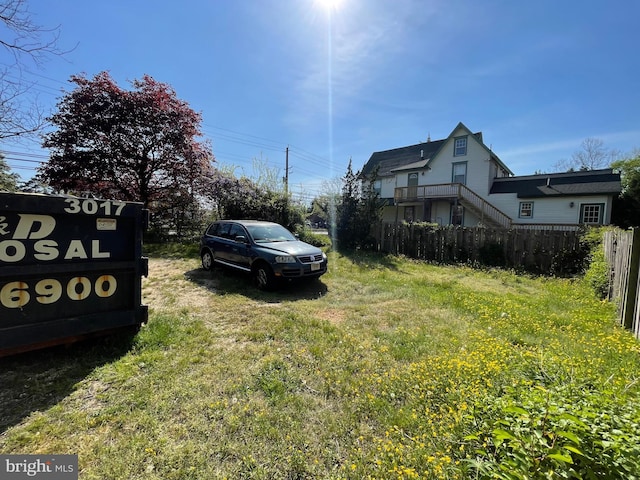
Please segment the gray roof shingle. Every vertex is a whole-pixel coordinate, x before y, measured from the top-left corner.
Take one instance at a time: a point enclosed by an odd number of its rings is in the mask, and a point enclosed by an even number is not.
[[[395,172],[403,170],[413,170],[425,168],[433,159],[457,130],[462,129],[475,138],[490,154],[492,159],[496,161],[507,173],[512,174],[511,170],[483,143],[483,139],[482,132],[472,133],[461,121],[447,138],[433,141],[429,141],[417,144],[373,153],[365,165],[360,173],[361,177],[366,177],[372,174],[378,167],[378,177],[384,177],[393,176]]]
[[[621,190],[620,173],[614,173],[612,169],[545,174],[527,176],[495,178],[489,194],[516,193],[518,198],[528,198],[562,196],[588,195],[599,194],[619,194]]]
[[[404,147],[397,148],[373,153],[368,161],[362,169],[361,175],[366,176],[372,173],[379,166],[378,177],[393,176],[393,171],[431,158],[440,148],[446,140],[437,140]]]

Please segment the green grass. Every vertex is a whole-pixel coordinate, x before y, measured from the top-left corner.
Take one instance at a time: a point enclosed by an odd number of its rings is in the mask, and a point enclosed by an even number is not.
[[[122,336],[3,359],[0,365],[0,452],[5,453],[78,453],[82,479],[136,479],[471,478],[589,478],[586,472],[597,472],[593,478],[633,478],[640,469],[640,343],[614,323],[614,306],[596,299],[584,282],[519,276],[505,271],[478,271],[463,267],[440,267],[395,257],[330,254],[330,272],[320,281],[267,293],[256,291],[246,277],[222,272],[203,272],[194,253],[184,259],[172,249],[150,250],[150,275],[143,288],[151,319],[134,338]]]

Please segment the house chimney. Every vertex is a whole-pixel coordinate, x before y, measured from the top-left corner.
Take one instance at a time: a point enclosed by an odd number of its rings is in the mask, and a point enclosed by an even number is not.
[[[546,186],[549,187],[550,187],[550,177],[547,178]]]
[[[428,134],[427,141],[428,143],[431,142],[430,131]]]
[[[423,152],[425,151],[421,150],[420,159],[423,160],[424,156]]]

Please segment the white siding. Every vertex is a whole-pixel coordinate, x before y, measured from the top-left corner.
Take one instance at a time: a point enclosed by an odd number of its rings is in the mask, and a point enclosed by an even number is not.
[[[445,225],[449,224],[450,218],[450,204],[447,202],[433,202],[432,207],[432,211],[431,215],[432,217],[432,221],[441,225]]]
[[[466,178],[466,186],[479,195],[486,198],[490,187],[490,180],[493,178],[489,153],[474,135],[467,134],[465,129],[460,128],[454,132],[450,139],[446,142],[435,159],[430,162],[431,170],[420,176],[419,185],[452,183],[453,163],[466,162],[467,167]],[[454,156],[454,144],[457,136],[467,136],[467,155]]]
[[[514,223],[543,223],[566,224],[577,224],[580,220],[581,204],[604,204],[604,216],[603,220],[606,225],[610,222],[609,213],[611,209],[611,205],[610,196],[603,195],[567,197],[541,198],[518,198],[514,192],[507,194],[497,194],[491,195],[488,201],[506,214],[511,217]],[[519,210],[521,202],[533,202],[533,216],[529,218],[519,218]]]
[[[381,189],[380,198],[394,198],[394,192],[396,184],[395,177],[385,177],[381,179]]]
[[[506,193],[504,194],[496,194],[488,196],[487,201],[512,219],[512,221],[518,221],[518,211],[520,199],[518,199],[516,193]]]
[[[601,195],[574,197],[550,197],[530,199],[520,199],[514,194],[489,194],[494,178],[508,176],[508,172],[497,162],[491,159],[491,153],[478,138],[461,125],[450,136],[439,151],[438,155],[429,161],[429,168],[399,171],[394,176],[381,179],[381,198],[393,198],[395,187],[407,187],[409,174],[418,173],[418,186],[453,183],[453,165],[459,162],[466,162],[466,178],[465,185],[471,190],[511,218],[514,223],[557,224],[575,224],[580,222],[581,204],[604,204],[603,223],[608,224],[610,220],[611,204],[611,195]],[[430,218],[425,218],[422,200],[415,204],[415,220],[420,221],[424,220],[446,225],[450,223],[451,205],[450,200],[434,200],[431,205]],[[387,207],[384,212],[384,221],[402,220],[404,216],[404,207]],[[466,155],[454,155],[455,138],[467,137],[467,148]],[[519,218],[520,203],[525,201],[533,202],[533,216],[526,218]],[[464,226],[476,226],[481,219],[468,209],[464,209]]]
[[[448,201],[436,201],[432,203],[431,214],[431,221],[440,225],[448,225],[451,217],[451,203]],[[470,227],[478,225],[479,220],[472,212],[465,208],[463,216],[463,225]]]

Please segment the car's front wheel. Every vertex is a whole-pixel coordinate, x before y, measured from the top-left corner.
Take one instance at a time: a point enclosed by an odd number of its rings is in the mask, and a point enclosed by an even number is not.
[[[207,270],[211,270],[213,266],[213,257],[212,253],[208,250],[205,250],[201,255],[201,260],[203,269]]]
[[[275,285],[275,277],[273,271],[269,265],[265,263],[261,262],[252,269],[253,279],[256,286],[261,290],[267,291],[273,289]]]

